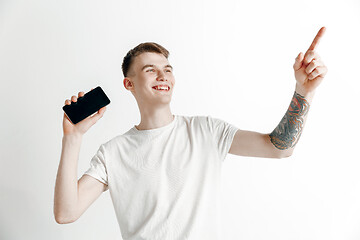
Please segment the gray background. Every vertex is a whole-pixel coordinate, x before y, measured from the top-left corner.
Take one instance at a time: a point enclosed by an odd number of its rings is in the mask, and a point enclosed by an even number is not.
[[[353,240],[360,238],[360,231],[359,120],[359,79],[360,1],[284,1],[243,1],[233,0],[211,1],[68,1],[41,0],[35,1],[4,1],[0,2],[0,77],[1,81],[0,170],[0,239],[8,240],[27,239],[121,239],[109,192],[103,193],[76,223],[60,225],[55,222],[53,214],[54,187],[61,151],[63,106],[65,100],[81,91],[87,91],[100,85],[112,101],[103,118],[86,133],[83,139],[78,167],[79,178],[88,167],[90,160],[101,144],[140,123],[140,116],[135,99],[123,86],[121,63],[127,51],[142,42],[155,41],[171,51],[169,61],[174,67],[176,84],[171,105],[172,113],[182,115],[210,115],[224,120],[242,129],[270,133],[279,122],[287,109],[295,88],[295,81],[292,66],[299,51],[305,52],[320,28],[325,25],[328,29],[317,50],[329,70],[312,103],[305,130],[292,157],[285,159],[267,159],[240,157],[229,154],[223,165],[222,224],[223,239],[280,240],[342,239]]]

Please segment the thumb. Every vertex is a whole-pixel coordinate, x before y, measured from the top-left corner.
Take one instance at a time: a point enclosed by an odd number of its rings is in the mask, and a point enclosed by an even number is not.
[[[90,117],[91,120],[93,124],[97,122],[104,114],[106,110],[106,107],[103,107],[99,109],[97,113],[93,114],[94,115]]]
[[[295,62],[293,66],[294,70],[296,71],[300,69],[302,65],[303,59],[304,61],[304,56],[302,52],[301,51],[295,59]]]
[[[101,108],[100,108],[96,114],[95,113],[94,118],[96,115],[96,118],[100,119],[104,114],[106,110],[106,106],[105,106]]]

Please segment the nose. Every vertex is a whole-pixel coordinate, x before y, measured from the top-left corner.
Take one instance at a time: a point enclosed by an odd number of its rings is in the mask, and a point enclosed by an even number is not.
[[[165,75],[161,70],[160,72],[159,70],[158,75],[156,79],[158,81],[167,81],[166,77],[165,79]]]

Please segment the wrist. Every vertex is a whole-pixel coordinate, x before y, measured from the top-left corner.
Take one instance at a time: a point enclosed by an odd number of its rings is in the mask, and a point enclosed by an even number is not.
[[[308,100],[311,100],[315,94],[315,90],[311,91],[309,91],[304,88],[298,83],[296,83],[296,85],[295,92],[302,96],[303,97]]]
[[[63,141],[71,141],[69,142],[77,141],[81,141],[83,136],[80,134],[64,134],[63,137]]]

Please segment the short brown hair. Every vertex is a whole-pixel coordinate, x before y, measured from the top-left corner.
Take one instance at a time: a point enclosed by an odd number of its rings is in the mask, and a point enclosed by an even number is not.
[[[170,52],[160,45],[154,42],[146,42],[140,44],[134,48],[130,50],[124,58],[123,61],[122,65],[122,69],[124,77],[127,77],[130,68],[133,62],[134,58],[142,53],[147,52],[153,52],[157,53],[162,54],[167,58],[169,57]]]

